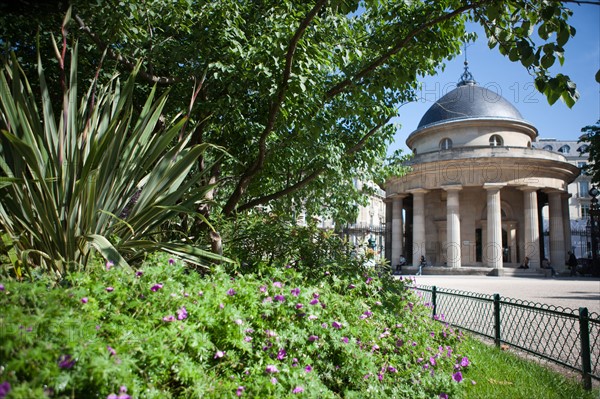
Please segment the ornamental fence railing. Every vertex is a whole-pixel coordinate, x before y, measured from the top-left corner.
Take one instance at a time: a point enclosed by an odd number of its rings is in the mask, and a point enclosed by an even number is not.
[[[582,307],[576,310],[503,297],[498,294],[490,295],[425,286],[415,286],[415,290],[425,303],[432,308],[432,318],[492,339],[497,346],[505,344],[581,373],[583,378],[583,384],[586,389],[592,389],[592,379],[600,380],[600,315],[596,313],[589,313],[587,308]]]

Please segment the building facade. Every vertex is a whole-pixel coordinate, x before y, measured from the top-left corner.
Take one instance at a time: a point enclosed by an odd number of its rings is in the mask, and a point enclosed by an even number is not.
[[[563,269],[567,250],[571,247],[568,186],[581,173],[577,167],[568,162],[564,154],[537,148],[532,145],[538,135],[537,129],[523,118],[519,111],[503,97],[477,84],[466,68],[456,88],[435,102],[422,118],[416,130],[407,137],[406,144],[415,154],[409,165],[412,169],[408,174],[388,179],[385,186],[388,211],[388,224],[391,230],[386,256],[393,266],[403,254],[414,266],[424,257],[428,264],[456,268],[471,266],[482,266],[494,269],[493,273],[501,276],[503,267],[516,267],[528,256],[531,268],[539,267],[542,257],[548,257],[559,271]],[[543,247],[542,209],[547,203],[549,211],[550,246],[548,251]]]

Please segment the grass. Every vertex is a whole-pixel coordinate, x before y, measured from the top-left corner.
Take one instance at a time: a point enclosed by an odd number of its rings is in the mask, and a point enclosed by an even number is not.
[[[584,390],[581,382],[581,378],[578,374],[556,371],[534,361],[525,359],[511,352],[503,350],[474,338],[470,337],[464,349],[468,354],[471,364],[463,382],[467,384],[466,397],[477,399],[495,399],[499,398],[524,399],[600,399],[600,389],[597,388],[591,391]],[[472,385],[471,380],[477,383]]]

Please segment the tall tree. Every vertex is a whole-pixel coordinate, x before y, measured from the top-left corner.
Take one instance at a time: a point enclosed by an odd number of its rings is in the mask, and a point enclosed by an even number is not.
[[[172,90],[166,113],[188,112],[194,125],[194,143],[209,142],[223,146],[230,153],[211,169],[212,179],[221,182],[214,196],[225,216],[266,204],[277,210],[300,204],[310,212],[328,210],[337,217],[348,215],[361,196],[354,188],[353,179],[380,180],[387,149],[396,127],[389,123],[401,104],[415,100],[419,77],[435,73],[442,64],[460,53],[461,45],[472,38],[465,26],[471,20],[482,25],[492,47],[523,65],[534,77],[536,86],[552,103],[561,97],[571,107],[578,97],[574,83],[565,75],[551,76],[549,69],[557,59],[562,62],[564,45],[576,32],[567,22],[571,12],[561,1],[511,0],[447,0],[425,1],[374,0],[228,0],[210,1],[188,0],[140,0],[92,2],[72,0],[74,20],[69,30],[86,48],[81,57],[90,74],[116,68],[126,72],[142,59],[141,80]],[[63,12],[57,5],[55,14],[45,9],[44,15],[24,14],[23,9],[0,9],[0,42],[6,50],[15,50],[22,61],[53,31],[60,27],[52,17]],[[192,95],[198,97],[193,108],[187,109]]]

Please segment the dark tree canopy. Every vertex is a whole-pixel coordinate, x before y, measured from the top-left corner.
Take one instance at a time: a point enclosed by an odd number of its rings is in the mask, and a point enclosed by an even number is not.
[[[47,1],[31,9],[28,2],[0,3],[0,44],[3,58],[14,51],[26,70],[34,70],[38,44],[49,76],[56,61],[50,35],[68,45],[77,39],[80,44],[80,73],[83,78],[110,76],[115,71],[126,73],[141,61],[139,84],[146,92],[153,84],[171,91],[165,117],[170,118],[180,112],[189,113],[195,143],[208,142],[224,147],[231,156],[222,158],[212,169],[213,180],[220,182],[213,196],[226,216],[269,203],[273,210],[288,210],[292,203],[301,204],[309,213],[323,210],[341,218],[350,215],[354,204],[362,198],[353,185],[353,179],[380,181],[385,178],[386,150],[396,129],[389,123],[401,104],[415,100],[419,77],[436,73],[437,68],[460,53],[462,44],[471,39],[464,25],[471,20],[482,25],[491,46],[530,71],[537,87],[552,103],[561,98],[571,107],[578,97],[574,83],[565,75],[552,76],[547,69],[564,58],[563,47],[576,31],[568,22],[571,12],[565,2],[522,0],[457,0],[423,1],[371,0],[280,0],[276,1],[114,0],[95,2],[72,0],[72,17],[65,32],[60,30],[66,2]],[[188,110],[192,96],[197,96],[193,108]]]

